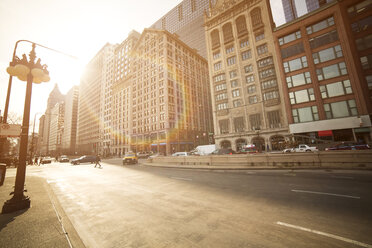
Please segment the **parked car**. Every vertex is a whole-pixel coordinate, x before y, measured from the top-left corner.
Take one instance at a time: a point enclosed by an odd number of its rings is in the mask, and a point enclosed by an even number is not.
[[[243,146],[238,152],[237,150],[237,154],[251,154],[258,153],[258,150],[255,145],[247,145]]]
[[[123,165],[128,164],[137,164],[138,162],[138,158],[135,153],[128,153],[124,155],[123,160]]]
[[[146,152],[138,152],[137,155],[138,159],[142,158],[147,159],[151,154],[152,153]]]
[[[236,152],[234,150],[225,148],[220,148],[222,149],[218,149],[212,152],[211,155],[229,155],[236,154]]]
[[[59,159],[59,162],[69,162],[69,158],[65,155],[61,155]]]
[[[79,157],[81,158],[73,159],[71,160],[71,164],[78,165],[76,164],[85,163],[93,163],[95,162],[97,157],[94,155],[85,155],[83,156]]]
[[[335,145],[335,146],[327,148],[325,148],[326,151],[337,150],[364,150],[371,149],[371,148],[368,144],[364,144],[353,142],[343,142],[341,143]]]
[[[189,156],[189,153],[187,152],[175,152],[177,153],[173,153],[172,156]]]
[[[44,164],[51,163],[52,162],[52,158],[50,157],[45,157],[41,158],[40,164]]]

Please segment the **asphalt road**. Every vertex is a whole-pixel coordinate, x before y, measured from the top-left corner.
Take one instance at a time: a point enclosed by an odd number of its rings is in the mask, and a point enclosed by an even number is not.
[[[111,160],[110,164],[103,162],[103,169],[94,168],[89,164],[75,165],[54,163],[48,166],[34,167],[27,167],[27,176],[42,176],[47,178],[48,182],[81,238],[87,247],[227,247],[372,247],[372,171],[290,171],[286,170],[238,171],[219,172],[147,167],[138,165],[126,166],[120,165],[120,160]]]

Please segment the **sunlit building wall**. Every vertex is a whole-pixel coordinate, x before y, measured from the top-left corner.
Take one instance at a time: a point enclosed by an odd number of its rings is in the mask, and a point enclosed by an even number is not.
[[[64,130],[62,138],[62,153],[71,155],[75,154],[77,123],[78,99],[79,90],[78,86],[75,86],[69,90],[65,97],[65,105],[64,126]]]
[[[61,150],[63,130],[64,126],[64,122],[65,106],[64,102],[59,102],[51,109],[50,116],[50,120],[49,139],[48,146],[49,154],[54,156],[61,155],[62,150]]]

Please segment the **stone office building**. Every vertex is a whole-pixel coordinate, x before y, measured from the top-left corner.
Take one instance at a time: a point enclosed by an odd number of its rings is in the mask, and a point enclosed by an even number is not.
[[[272,32],[273,24],[269,2],[265,0],[243,0],[239,1],[229,0],[218,0],[205,17],[205,26],[212,97],[212,101],[216,144],[220,147],[240,150],[243,145],[254,144],[261,150],[271,149],[276,150],[282,149],[288,133],[288,126],[283,98],[282,86]]]
[[[275,29],[274,36],[280,63],[281,79],[283,83],[284,95],[290,132],[296,139],[303,141],[356,141],[371,142],[372,88],[372,16],[372,1],[364,0],[360,1],[334,1],[324,5],[315,11]]]

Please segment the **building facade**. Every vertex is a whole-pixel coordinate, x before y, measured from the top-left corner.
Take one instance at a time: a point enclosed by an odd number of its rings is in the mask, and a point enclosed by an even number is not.
[[[280,72],[290,131],[295,139],[307,142],[350,141],[371,142],[372,87],[371,78],[372,48],[371,44],[372,36],[371,28],[372,2],[365,0],[363,1],[334,1],[292,22],[275,29],[274,33],[280,67]]]
[[[80,83],[79,90],[78,117],[77,140],[77,149],[80,154],[92,154],[103,153],[104,145],[103,147],[104,140],[110,142],[110,138],[104,135],[104,130],[107,130],[110,120],[108,119],[111,93],[110,90],[106,91],[107,88],[111,87],[109,80],[112,79],[113,70],[112,63],[115,45],[107,43],[88,64],[86,67]]]
[[[61,155],[62,151],[62,138],[64,130],[64,125],[65,105],[63,101],[59,102],[51,109],[50,114],[49,140],[48,145],[48,151],[50,155],[56,156]]]
[[[333,0],[282,0],[283,9],[286,22],[289,22],[299,17],[315,10],[330,2],[335,1]]]
[[[165,15],[153,24],[150,28],[153,29],[159,29],[166,30],[171,33],[174,34],[174,33],[178,35],[180,39],[190,47],[196,49],[199,54],[205,58],[207,57],[206,46],[203,23],[204,23],[203,17],[204,13],[209,11],[209,5],[215,2],[215,0],[184,0],[171,10]]]
[[[205,15],[205,26],[208,54],[215,133],[216,144],[220,147],[240,150],[244,145],[253,144],[260,150],[281,150],[288,134],[288,124],[286,116],[280,77],[272,30],[273,26],[269,1],[261,0],[247,1],[219,0],[211,9],[209,15]]]
[[[78,100],[79,89],[78,86],[73,86],[65,96],[65,109],[63,129],[62,144],[62,153],[71,155],[75,154],[76,141],[77,125]]]

